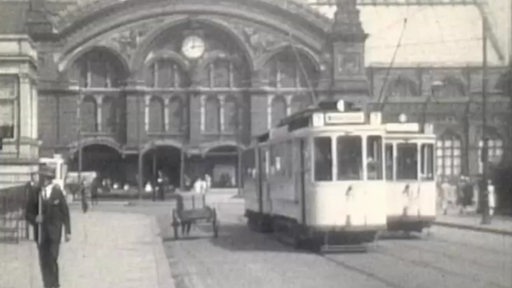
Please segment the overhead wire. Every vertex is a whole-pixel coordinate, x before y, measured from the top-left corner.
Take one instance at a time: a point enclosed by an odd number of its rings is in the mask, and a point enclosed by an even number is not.
[[[299,69],[306,82],[307,87],[310,93],[310,96],[312,104],[316,104],[317,102],[317,96],[315,91],[312,87],[311,80],[310,80],[301,58],[297,49],[292,40],[292,36],[290,31],[288,34],[290,42],[291,47],[294,54],[297,59],[297,61],[299,65]],[[299,80],[300,82],[300,78],[299,76]]]
[[[384,90],[387,85],[387,82],[389,78],[390,72],[393,66],[402,41],[404,33],[406,29],[408,17],[406,16],[403,21],[403,23],[402,30],[400,35],[394,52],[385,76],[384,81],[381,87],[377,101],[378,104],[379,102],[379,109],[381,112],[384,107],[387,97],[384,98],[386,99],[382,99]]]

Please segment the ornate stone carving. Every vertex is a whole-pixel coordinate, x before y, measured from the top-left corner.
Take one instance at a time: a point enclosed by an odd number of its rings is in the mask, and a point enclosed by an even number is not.
[[[251,26],[247,26],[246,24],[239,23],[234,25],[235,29],[239,31],[241,35],[243,35],[244,40],[251,48],[255,56],[259,56],[286,42],[280,39],[277,35],[267,32],[262,29]]]
[[[109,37],[102,41],[102,44],[113,48],[118,51],[129,60],[131,60],[136,50],[140,44],[144,39],[153,27],[157,27],[164,21],[161,19],[160,19],[149,22],[141,23],[112,33]]]

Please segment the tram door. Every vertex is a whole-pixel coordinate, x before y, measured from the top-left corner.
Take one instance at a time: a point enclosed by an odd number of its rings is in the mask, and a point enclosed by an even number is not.
[[[260,213],[270,213],[271,211],[270,199],[268,183],[268,177],[267,173],[268,169],[268,148],[264,147],[258,149],[259,177],[259,192],[258,190]],[[265,207],[264,204],[268,204]]]
[[[307,172],[306,167],[308,166],[306,160],[307,154],[307,147],[305,139],[299,139],[297,145],[293,145],[298,155],[295,155],[294,159],[298,159],[297,172],[296,177],[296,196],[299,200],[300,205],[301,209],[301,220],[302,224],[306,225],[306,185],[305,180],[307,176]]]

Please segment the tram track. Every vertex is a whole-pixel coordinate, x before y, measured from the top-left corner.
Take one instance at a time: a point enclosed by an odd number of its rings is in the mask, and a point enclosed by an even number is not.
[[[497,268],[466,257],[460,257],[460,254],[452,255],[424,247],[417,246],[411,243],[395,242],[388,242],[392,244],[377,245],[371,246],[369,253],[378,255],[384,259],[390,259],[390,262],[400,262],[405,266],[411,265],[425,271],[431,271],[444,277],[452,279],[458,279],[461,281],[468,281],[475,284],[475,287],[482,287],[509,288],[506,284],[496,282],[492,277],[486,277],[486,279],[479,278],[477,273],[464,273],[455,270],[461,265],[453,265],[453,269],[445,267],[436,264],[432,261],[410,258],[415,254],[424,252],[431,256],[427,258],[443,257],[448,263],[456,259],[456,262],[464,263],[464,265],[472,265],[475,271],[480,271],[481,268],[486,268],[490,270]],[[352,263],[348,260],[340,259],[343,254],[330,255],[328,254],[319,254],[324,259],[336,265],[353,272],[363,275],[388,287],[396,288],[403,287],[407,287],[393,281],[391,277],[384,276],[380,273],[364,267],[364,264]],[[394,248],[398,248],[397,244],[402,251],[394,251]],[[412,251],[410,252],[404,252],[402,248]]]
[[[444,249],[442,247],[432,248],[426,248],[425,245],[422,246],[411,243],[404,243],[405,241],[400,243],[401,246],[422,251],[426,253],[436,254],[444,259],[449,260],[453,260],[455,256],[460,260],[466,263],[470,263],[481,268],[494,269],[498,268],[498,264],[494,265],[490,265],[480,262],[475,259],[468,257],[464,257],[464,254],[455,252],[450,253],[448,252],[452,250]],[[443,243],[443,241],[437,241],[434,239],[429,239],[428,241],[436,242],[439,243]],[[379,246],[382,247],[382,245]]]
[[[347,270],[351,271],[369,278],[385,285],[385,287],[394,288],[408,288],[405,286],[403,286],[396,283],[390,281],[374,273],[365,270],[354,265],[348,264],[347,262],[336,259],[331,256],[326,255],[322,254],[317,254],[322,257],[326,260],[334,264]]]
[[[490,287],[486,285],[492,285],[497,288],[507,288],[509,287],[493,282],[487,282],[489,281],[484,282],[480,279],[474,274],[470,276],[453,270],[447,269],[438,265],[434,265],[428,262],[409,258],[401,256],[381,247],[377,253],[384,256],[401,261],[409,263],[421,268],[435,271],[443,274],[444,275],[449,275],[453,277],[456,277],[460,279],[468,280],[468,277],[470,277],[470,280],[474,282],[479,282],[487,287]]]

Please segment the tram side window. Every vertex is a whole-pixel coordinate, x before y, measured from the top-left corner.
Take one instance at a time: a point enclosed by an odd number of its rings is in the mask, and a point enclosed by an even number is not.
[[[331,137],[316,137],[314,140],[314,158],[315,168],[314,172],[315,176],[315,181],[332,181],[332,158]]]
[[[427,180],[433,180],[434,178],[434,165],[433,161],[434,161],[433,153],[434,147],[433,149],[433,144],[422,144],[421,147],[421,173],[422,179]]]
[[[394,160],[393,145],[391,144],[386,144],[385,147],[385,155],[386,175],[386,179],[389,180],[393,180]]]
[[[337,180],[362,180],[363,176],[362,161],[362,138],[359,136],[338,136],[337,139],[337,154],[338,158],[337,161],[338,167]]]
[[[397,169],[396,174],[397,172],[396,179],[399,180],[416,180],[418,176],[417,161],[418,161],[417,152],[417,148],[416,144],[397,144]]]
[[[369,136],[367,140],[367,175],[367,180],[379,180],[383,178],[382,163],[382,137],[378,136]]]

